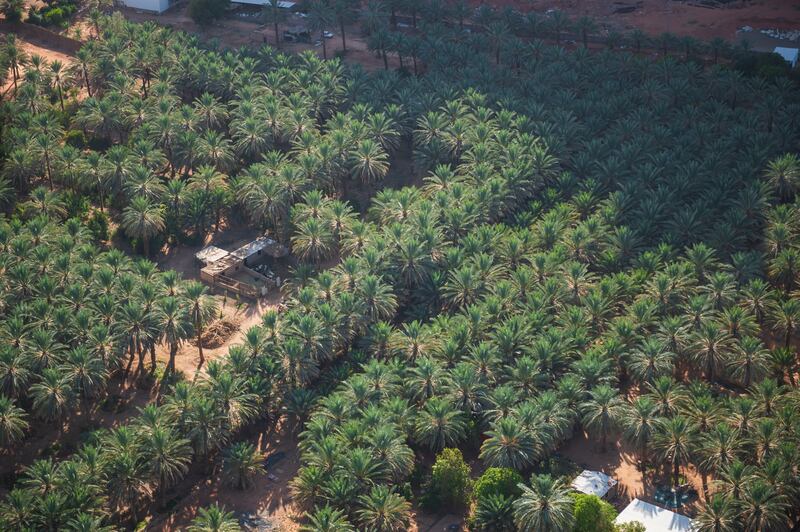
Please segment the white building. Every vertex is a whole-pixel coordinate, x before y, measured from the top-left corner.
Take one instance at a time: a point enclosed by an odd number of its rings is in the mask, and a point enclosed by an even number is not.
[[[693,523],[691,519],[687,517],[638,499],[634,499],[631,503],[619,514],[615,520],[615,524],[622,524],[632,522],[638,522],[642,524],[647,532],[691,532],[693,529]]]
[[[792,68],[795,68],[798,62],[798,58],[800,55],[800,49],[796,48],[779,47],[775,47],[773,52],[779,55],[790,64]]]
[[[156,13],[161,13],[165,11],[170,7],[172,0],[118,0],[119,3],[129,8],[144,11]]]
[[[617,481],[604,473],[596,471],[585,470],[572,481],[571,487],[577,491],[585,494],[594,495],[600,498],[604,497],[617,486]]]

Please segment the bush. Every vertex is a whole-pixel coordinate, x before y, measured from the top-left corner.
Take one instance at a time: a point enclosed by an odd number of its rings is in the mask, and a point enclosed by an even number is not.
[[[431,478],[423,498],[423,503],[430,509],[458,509],[467,506],[469,502],[471,487],[470,468],[464,460],[460,449],[446,448],[439,454],[432,469]]]
[[[473,496],[478,503],[489,496],[498,495],[514,499],[518,498],[521,493],[518,484],[523,482],[521,475],[515,470],[509,468],[489,467],[474,484]]]
[[[222,17],[230,3],[230,0],[190,0],[188,7],[188,13],[195,23],[201,26],[209,26],[213,21]]]
[[[641,523],[637,521],[621,524],[616,525],[615,532],[646,532],[645,526]]]
[[[98,210],[92,214],[87,222],[87,227],[92,234],[95,240],[100,241],[106,241],[109,237],[109,218],[107,214]]]
[[[575,501],[573,513],[575,518],[573,532],[615,532],[614,520],[617,515],[616,510],[608,503],[594,495],[580,494],[575,494],[573,497]]]
[[[24,3],[22,0],[0,0],[0,10],[8,22],[19,22],[22,18]]]

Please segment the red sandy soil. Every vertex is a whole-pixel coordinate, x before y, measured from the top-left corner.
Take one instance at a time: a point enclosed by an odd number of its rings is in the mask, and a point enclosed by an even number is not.
[[[16,454],[0,454],[0,476],[7,477],[20,472],[37,459],[49,457],[56,459],[63,459],[76,451],[87,431],[103,428],[113,428],[127,423],[138,415],[138,411],[153,400],[150,390],[143,390],[133,386],[129,386],[120,393],[121,406],[114,412],[108,412],[95,405],[86,413],[78,413],[70,419],[69,423],[60,437],[54,424],[31,423],[33,429],[26,439],[16,447]],[[0,497],[4,496],[7,488],[3,484],[0,488]],[[119,387],[119,380],[111,382],[112,387]],[[57,442],[58,448],[53,447]]]
[[[655,476],[650,473],[643,477],[642,473],[638,468],[636,455],[629,445],[622,441],[608,442],[608,450],[604,453],[600,452],[600,445],[582,432],[575,436],[563,447],[559,450],[560,454],[568,458],[584,469],[600,471],[619,481],[616,507],[621,508],[634,498],[652,501],[656,484],[669,484],[669,476]],[[694,468],[681,468],[681,473],[686,477],[688,482],[696,489],[701,499],[703,498],[701,477]]]
[[[199,280],[199,268],[194,255],[204,247],[212,244],[231,251],[262,234],[258,231],[244,226],[223,229],[208,236],[202,244],[191,245],[181,244],[165,248],[155,259],[161,270],[173,269],[177,271],[186,279]],[[219,309],[224,319],[238,324],[239,328],[221,346],[203,349],[206,362],[226,355],[230,346],[240,343],[248,329],[261,323],[261,318],[268,309],[275,309],[279,306],[281,297],[279,291],[272,291],[267,296],[256,301],[245,299],[237,300],[233,297],[215,295]],[[179,348],[176,358],[176,370],[184,373],[185,378],[193,379],[199,363],[199,353],[197,347],[187,342]],[[159,345],[156,351],[158,361],[166,363],[169,358],[169,346]]]
[[[140,22],[151,21],[201,36],[203,40],[217,39],[224,47],[258,46],[265,44],[275,45],[274,30],[272,26],[238,19],[232,17],[221,20],[206,28],[202,28],[193,22],[187,12],[187,4],[184,3],[173,7],[166,12],[158,15],[125,8],[118,9],[129,20]],[[357,26],[348,27],[346,35],[347,51],[344,61],[361,64],[368,71],[384,69],[383,60],[368,50],[367,45]],[[281,50],[294,53],[311,50],[321,57],[323,56],[323,47],[305,43],[281,43]],[[338,31],[333,30],[334,38],[326,40],[327,54],[328,58],[333,58],[338,51],[342,50],[341,36]],[[279,33],[282,34],[286,26],[305,25],[301,18],[279,25]],[[389,68],[397,68],[399,65],[397,57],[389,57]]]
[[[673,0],[642,0],[642,7],[630,13],[614,14],[615,9],[624,5],[635,5],[638,0],[618,0],[619,3],[606,0],[490,0],[489,4],[500,8],[511,7],[523,12],[533,11],[542,12],[552,9],[560,10],[574,19],[583,16],[593,16],[598,22],[616,30],[627,30],[638,28],[647,33],[657,35],[666,32],[708,40],[717,37],[734,40],[737,28],[747,25],[757,28],[800,29],[800,0],[762,0],[735,2],[730,7],[713,9],[690,5]]]
[[[289,432],[288,427],[280,425],[276,431],[255,436],[250,440],[266,457],[274,453],[282,452],[286,455],[263,475],[259,475],[252,489],[241,491],[224,486],[218,467],[213,475],[198,479],[169,515],[153,519],[147,529],[154,531],[168,531],[182,529],[196,516],[198,508],[206,507],[216,503],[237,514],[245,512],[267,519],[281,532],[289,532],[298,530],[299,526],[296,521],[300,516],[291,504],[289,483],[296,474],[300,465],[297,448],[297,441]]]

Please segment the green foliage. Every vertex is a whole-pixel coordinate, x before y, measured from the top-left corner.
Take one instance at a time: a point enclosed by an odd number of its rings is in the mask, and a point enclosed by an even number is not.
[[[424,489],[423,501],[426,507],[433,509],[456,509],[468,506],[472,484],[469,466],[464,460],[460,449],[446,448],[439,454],[432,468],[430,481]]]
[[[620,524],[615,525],[614,532],[646,532],[646,528],[642,523],[637,521]]]
[[[573,532],[614,532],[615,528],[614,523],[617,513],[613,506],[594,495],[582,494],[574,494],[573,497],[575,501],[573,511],[574,519]]]
[[[25,5],[24,0],[2,0],[0,3],[0,12],[2,12],[8,22],[18,22],[21,20]]]
[[[31,6],[29,10],[27,22],[42,26],[53,26],[66,27],[68,20],[77,10],[77,3],[73,0],[55,0],[37,9]]]
[[[95,240],[103,242],[109,240],[109,218],[106,213],[98,210],[95,210],[90,216],[86,224],[87,228],[92,234]]]
[[[521,491],[517,484],[524,482],[521,476],[516,470],[508,468],[490,467],[474,482],[473,497],[479,504],[482,499],[496,495],[503,495],[504,497],[514,499],[520,495]]]
[[[194,22],[201,26],[207,26],[213,23],[214,21],[223,17],[230,3],[230,0],[190,0],[188,6],[188,13]]]

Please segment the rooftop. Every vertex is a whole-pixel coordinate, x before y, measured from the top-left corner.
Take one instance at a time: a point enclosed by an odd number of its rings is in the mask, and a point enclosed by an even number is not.
[[[638,522],[644,525],[646,532],[688,532],[692,530],[693,526],[692,520],[687,517],[638,499],[634,499],[616,518],[615,523],[620,524],[632,522]]]
[[[285,257],[288,253],[288,249],[273,239],[266,237],[260,237],[231,252],[231,255],[239,259],[243,260],[254,255],[263,250],[269,255],[275,258]]]
[[[572,481],[571,486],[577,491],[591,495],[595,495],[601,498],[605,496],[607,492],[617,484],[617,481],[604,473],[597,471],[585,470]]]

